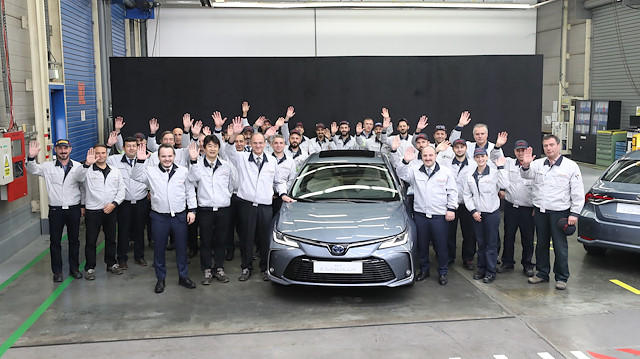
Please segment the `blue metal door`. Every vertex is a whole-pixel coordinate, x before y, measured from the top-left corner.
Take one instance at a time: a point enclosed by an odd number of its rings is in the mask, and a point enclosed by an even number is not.
[[[93,33],[92,0],[64,0],[60,2],[61,8],[61,16],[66,104],[67,124],[67,135],[73,147],[71,158],[75,160],[85,160],[87,150],[98,142],[98,129],[96,95],[96,88],[94,56]]]
[[[111,19],[112,39],[113,57],[125,57],[126,55],[125,25],[125,12],[124,5],[120,4],[111,4]]]

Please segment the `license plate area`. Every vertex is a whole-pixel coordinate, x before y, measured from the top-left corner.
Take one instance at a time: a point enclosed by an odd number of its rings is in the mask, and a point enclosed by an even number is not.
[[[334,274],[363,274],[363,262],[352,262],[330,261],[313,261],[313,273]]]
[[[631,204],[625,203],[617,203],[617,207],[616,209],[617,213],[627,214],[636,215],[640,216],[640,205]]]

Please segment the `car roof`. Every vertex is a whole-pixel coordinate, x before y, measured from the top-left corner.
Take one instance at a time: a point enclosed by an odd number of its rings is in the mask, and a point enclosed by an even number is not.
[[[384,164],[385,162],[380,152],[377,152],[365,150],[329,150],[312,154],[308,159],[307,164],[316,163],[357,163],[376,164],[374,163]]]
[[[629,159],[640,160],[640,150],[636,150],[626,154],[621,158],[619,159]]]

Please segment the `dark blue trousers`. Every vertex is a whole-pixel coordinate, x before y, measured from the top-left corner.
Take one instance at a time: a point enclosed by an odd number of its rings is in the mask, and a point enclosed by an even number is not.
[[[497,257],[498,257],[497,246],[499,234],[500,214],[500,210],[499,209],[492,213],[482,212],[481,215],[482,219],[480,223],[474,220],[474,231],[477,242],[478,248],[477,252],[478,256],[477,265],[477,272],[486,274],[487,275],[495,275],[496,271]]]
[[[157,280],[164,280],[166,277],[166,265],[165,254],[169,235],[171,234],[174,241],[177,265],[179,277],[184,278],[188,277],[187,258],[187,224],[186,219],[187,211],[179,212],[173,217],[169,214],[164,214],[151,211],[150,217],[153,229],[152,233],[154,244],[154,264]]]
[[[449,261],[452,262],[456,259],[457,226],[459,221],[463,239],[462,242],[462,248],[461,253],[463,262],[469,262],[473,261],[476,251],[476,241],[473,228],[473,223],[474,221],[464,204],[460,204],[457,210],[455,219],[449,223],[448,244],[448,251]]]
[[[537,276],[544,279],[548,279],[550,271],[550,240],[552,240],[555,257],[553,269],[556,281],[567,281],[569,277],[568,256],[568,247],[567,236],[558,228],[557,223],[559,219],[568,217],[571,210],[559,211],[547,211],[543,213],[536,207],[534,214],[534,221],[537,235],[536,258],[536,267],[538,271]]]
[[[54,274],[62,274],[63,261],[62,260],[61,246],[62,234],[65,226],[67,227],[67,231],[69,247],[68,251],[69,271],[77,271],[79,268],[79,253],[80,249],[79,234],[79,229],[81,213],[80,205],[76,205],[63,210],[59,207],[49,207],[49,221],[50,243],[51,269]]]
[[[507,268],[513,268],[515,264],[514,256],[516,233],[519,228],[522,247],[522,256],[521,263],[524,269],[533,269],[532,259],[534,250],[534,234],[535,230],[533,214],[533,207],[522,207],[514,208],[512,203],[505,201],[504,212],[504,246],[502,256],[503,266]]]
[[[429,253],[429,247],[432,242],[436,253],[438,265],[438,273],[441,275],[446,275],[448,271],[448,250],[447,241],[449,228],[449,224],[445,219],[445,215],[434,216],[427,218],[424,213],[415,212],[414,216],[417,231],[418,253],[421,271],[429,271],[430,266]]]

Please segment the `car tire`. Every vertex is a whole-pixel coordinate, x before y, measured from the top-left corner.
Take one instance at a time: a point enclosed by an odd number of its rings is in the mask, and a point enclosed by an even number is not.
[[[594,246],[583,244],[584,248],[585,249],[587,253],[594,255],[604,255],[607,250],[607,248]]]

